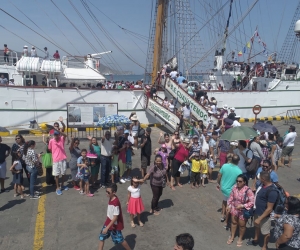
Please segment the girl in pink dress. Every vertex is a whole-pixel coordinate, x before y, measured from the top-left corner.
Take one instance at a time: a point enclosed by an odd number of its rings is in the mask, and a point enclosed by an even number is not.
[[[248,181],[246,177],[242,174],[237,177],[236,181],[236,185],[233,186],[230,196],[227,202],[227,212],[230,212],[232,216],[231,229],[231,235],[228,240],[226,244],[231,244],[234,239],[237,226],[239,226],[239,237],[237,242],[237,246],[241,248],[244,234],[245,234],[246,228],[247,219],[243,215],[244,209],[250,210],[254,205],[254,195],[252,191],[248,186]]]
[[[139,180],[138,177],[135,177],[131,179],[131,184],[128,188],[128,198],[127,203],[126,203],[128,207],[127,210],[129,214],[130,212],[131,223],[131,227],[135,228],[134,227],[136,226],[134,222],[134,216],[137,215],[139,225],[140,225],[142,228],[143,224],[140,219],[140,215],[144,210],[144,205],[141,197],[140,190],[140,186],[143,182],[143,180]]]

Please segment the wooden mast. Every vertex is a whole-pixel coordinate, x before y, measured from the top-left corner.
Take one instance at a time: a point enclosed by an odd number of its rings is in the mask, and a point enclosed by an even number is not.
[[[163,23],[165,12],[164,8],[164,4],[165,0],[158,0],[158,5],[156,21],[156,28],[154,42],[153,61],[152,79],[152,83],[154,83],[156,79],[157,75],[157,72],[160,71],[161,64],[160,66],[162,47],[163,27],[164,26]]]

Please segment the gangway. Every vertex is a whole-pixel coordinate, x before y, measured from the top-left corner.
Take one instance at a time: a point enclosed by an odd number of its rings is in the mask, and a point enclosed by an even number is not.
[[[203,106],[199,103],[192,97],[182,88],[171,79],[171,78],[167,77],[165,81],[164,88],[169,94],[173,96],[174,100],[176,100],[177,99],[180,104],[185,103],[189,103],[190,105],[192,115],[198,120],[202,120],[207,123],[208,117],[208,113],[204,106]],[[216,124],[218,123],[218,119],[217,116],[213,115],[212,114],[211,119],[215,125]]]
[[[158,101],[151,98],[148,98],[145,94],[145,101],[146,99],[145,105],[146,103],[145,111],[156,118],[159,122],[160,123],[171,131],[173,131],[177,129],[179,125],[180,121],[179,117],[178,117],[172,112],[166,108],[161,105]]]

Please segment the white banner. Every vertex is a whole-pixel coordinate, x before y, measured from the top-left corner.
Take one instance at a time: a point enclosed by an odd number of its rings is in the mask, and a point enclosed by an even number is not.
[[[180,119],[173,113],[155,102],[154,100],[150,99],[148,101],[148,109],[150,110],[158,116],[169,124],[175,130],[180,122]]]
[[[186,92],[181,88],[174,82],[168,78],[167,78],[165,86],[165,88],[176,100],[178,97],[178,102],[181,103],[189,103],[192,114],[199,120],[207,121],[208,117],[208,115],[206,109],[195,100]],[[216,123],[219,121],[216,118],[212,116],[212,120]]]
[[[115,115],[118,114],[118,104],[116,103],[67,103],[68,125],[68,127],[87,127],[91,126],[92,127],[96,126],[99,120],[103,117],[111,115]]]

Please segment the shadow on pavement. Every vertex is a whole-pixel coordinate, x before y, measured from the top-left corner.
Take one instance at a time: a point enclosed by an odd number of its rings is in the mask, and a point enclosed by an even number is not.
[[[165,209],[163,208],[168,208],[172,206],[174,206],[173,201],[170,199],[165,199],[161,201],[159,201],[159,206],[158,204],[159,208]]]
[[[8,201],[8,203],[1,207],[0,206],[0,211],[2,211],[12,208],[14,206],[25,202],[25,199],[17,199],[19,200],[14,200]]]
[[[131,235],[127,235],[125,238],[125,239],[129,245],[131,249],[134,249],[136,244],[136,236],[137,238],[136,234],[129,234]],[[120,243],[119,245],[115,246],[109,250],[121,250],[121,249],[123,250],[124,249],[121,245]]]

